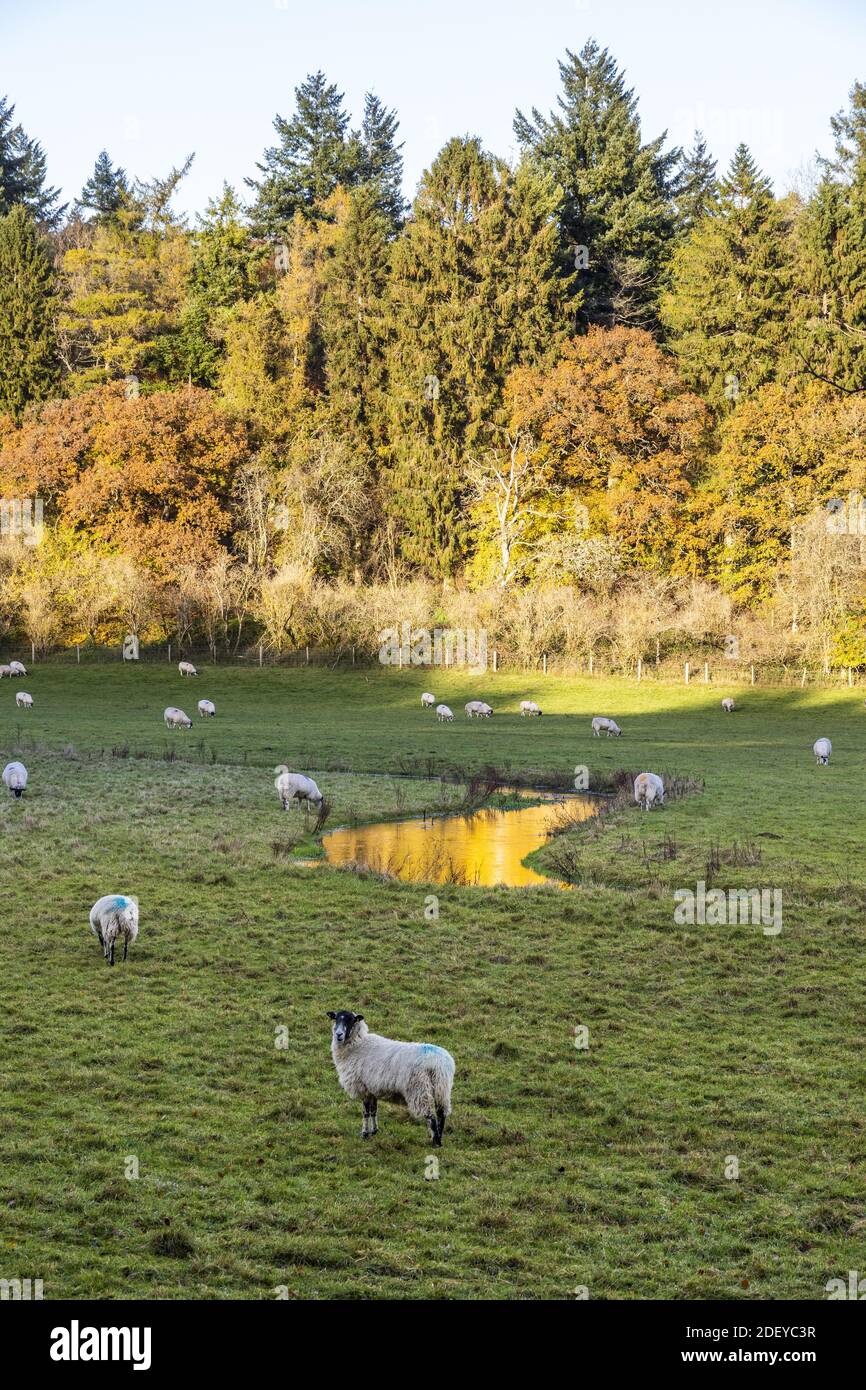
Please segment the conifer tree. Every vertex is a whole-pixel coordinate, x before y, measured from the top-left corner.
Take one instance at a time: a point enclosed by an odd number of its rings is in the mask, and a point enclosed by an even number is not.
[[[7,412],[18,422],[26,407],[51,395],[58,380],[59,372],[54,324],[57,294],[53,265],[47,248],[26,208],[19,203],[5,216],[0,218],[0,413]]]
[[[746,145],[738,146],[727,174],[720,180],[718,203],[677,249],[672,263],[670,288],[662,300],[662,315],[686,382],[700,390],[716,409],[732,408],[742,394],[784,374],[791,271],[790,220],[784,206],[775,200],[770,182],[758,170]]]
[[[406,206],[402,191],[403,163],[402,153],[403,143],[397,144],[395,139],[399,124],[396,111],[387,109],[374,93],[367,92],[362,125],[357,137],[360,145],[359,183],[375,185],[377,206],[388,220],[392,231],[396,231],[403,222]]]
[[[95,161],[93,173],[85,183],[76,202],[76,208],[94,213],[97,221],[107,219],[116,214],[129,198],[130,188],[125,170],[119,166],[114,167],[106,150],[102,150]]]
[[[562,189],[561,225],[564,242],[570,247],[583,296],[583,320],[609,326],[620,323],[646,327],[654,321],[660,274],[667,258],[674,228],[672,202],[679,149],[663,153],[665,134],[643,145],[636,98],[608,51],[590,40],[578,56],[567,50],[566,61],[559,64],[562,87],[557,109],[546,118],[534,107],[529,118],[518,110],[513,127],[521,147],[532,155]]]
[[[677,181],[675,198],[678,233],[685,234],[715,207],[718,199],[718,181],[716,175],[716,161],[710,158],[704,136],[701,131],[695,131],[692,149],[684,156]]]
[[[23,205],[30,211],[36,221],[52,228],[58,226],[67,205],[57,205],[61,190],[46,186],[47,164],[44,152],[38,142],[28,137],[19,124],[13,124],[15,107],[10,106],[5,96],[0,101],[0,215],[8,213],[14,206]]]

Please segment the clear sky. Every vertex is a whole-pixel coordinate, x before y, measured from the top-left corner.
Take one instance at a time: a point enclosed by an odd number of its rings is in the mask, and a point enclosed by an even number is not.
[[[441,144],[453,134],[479,134],[487,147],[508,158],[515,154],[512,121],[515,107],[550,109],[558,90],[557,58],[593,37],[612,52],[639,97],[644,139],[668,130],[671,143],[689,143],[694,127],[701,126],[722,169],[742,138],[782,193],[799,166],[831,148],[829,116],[845,104],[854,78],[866,79],[866,4],[860,0],[567,0],[207,0],[0,0],[0,92],[7,92],[27,133],[41,141],[48,155],[50,181],[75,197],[102,147],[133,175],[152,178],[196,151],[195,163],[176,200],[180,211],[200,210],[227,178],[240,190],[273,135],[272,116],[292,114],[295,86],[318,67],[343,90],[354,119],[359,120],[364,92],[371,88],[400,114],[408,196]]]

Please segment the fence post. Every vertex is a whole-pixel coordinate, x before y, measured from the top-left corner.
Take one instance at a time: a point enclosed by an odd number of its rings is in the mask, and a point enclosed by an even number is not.
[[[684,670],[685,680],[685,684],[688,685],[690,676],[690,665],[686,661]]]
[[[849,665],[848,672],[848,683],[849,687],[853,687],[853,672],[851,667]]]
[[[803,668],[801,679],[801,687],[805,687],[806,673],[806,668]]]
[[[751,670],[751,684],[754,685],[755,683],[755,676],[754,665],[751,665],[750,672]]]
[[[660,661],[660,639],[656,638],[656,659],[655,663],[658,668]]]
[[[168,655],[167,659],[170,664],[171,660],[171,643],[169,643],[168,646]]]
[[[708,664],[706,661],[704,664],[704,683],[708,683],[709,678],[708,671]]]
[[[640,658],[638,658],[637,663],[637,681],[640,682],[642,675],[642,662]]]
[[[352,649],[352,664],[354,667],[355,663],[355,647],[353,644]]]
[[[261,642],[259,645],[259,664],[261,668],[263,664],[263,645]]]
[[[594,660],[592,651],[590,651],[589,658],[589,673],[591,677],[593,673]]]
[[[309,665],[309,646],[305,646],[306,660],[306,664]]]
[[[543,656],[543,672],[546,676],[547,672],[547,656],[546,652]]]
[[[77,660],[77,664],[80,664],[80,645],[76,643]]]
[[[494,649],[493,656],[493,669],[494,675],[498,670],[498,653],[496,649]]]

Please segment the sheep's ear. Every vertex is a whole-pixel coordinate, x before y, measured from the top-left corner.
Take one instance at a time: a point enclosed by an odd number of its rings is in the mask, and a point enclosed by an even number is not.
[[[333,1011],[327,1011],[327,1015],[330,1019],[335,1020],[336,1018],[336,1013]]]
[[[357,1014],[355,1017],[355,1022],[362,1021],[364,1020],[364,1016],[361,1014]]]

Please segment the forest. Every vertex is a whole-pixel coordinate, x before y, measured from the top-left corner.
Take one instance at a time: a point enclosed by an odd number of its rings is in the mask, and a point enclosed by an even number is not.
[[[612,54],[593,41],[559,61],[559,85],[513,118],[519,157],[508,163],[468,133],[447,139],[406,204],[398,113],[370,91],[358,120],[322,71],[307,76],[241,189],[224,185],[191,224],[172,207],[194,155],[150,182],[125,171],[103,149],[77,199],[62,206],[42,145],[17,122],[13,94],[0,101],[0,643],[26,639],[37,651],[137,637],[236,655],[261,642],[274,658],[304,643],[376,651],[378,630],[394,621],[481,627],[514,663],[595,657],[625,672],[641,657],[705,650],[830,669],[866,666],[866,97],[857,80],[828,119],[833,148],[785,192],[775,190],[743,143],[723,170],[699,131],[686,151],[642,130],[637,97]]]

